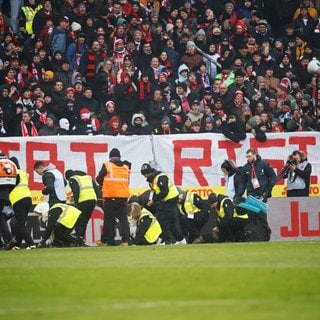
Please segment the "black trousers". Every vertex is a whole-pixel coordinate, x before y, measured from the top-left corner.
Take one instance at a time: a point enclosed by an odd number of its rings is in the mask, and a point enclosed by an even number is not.
[[[71,235],[73,228],[68,228],[61,224],[57,222],[54,227],[54,237],[55,235],[54,245],[58,247],[68,247],[72,245],[82,244],[82,239],[76,236]]]
[[[258,213],[253,212],[248,210],[251,235],[251,240],[254,241],[270,241],[272,231],[268,223],[267,216],[268,215],[262,212],[262,211]],[[262,202],[267,203],[267,198]]]
[[[186,215],[180,215],[181,226],[182,228],[182,232],[185,237],[186,238],[188,243],[193,243],[194,239],[200,236],[201,229],[202,229],[204,225],[208,222],[209,216],[208,212],[204,211],[201,211],[195,214],[193,219],[188,218]]]
[[[301,189],[297,189],[293,190],[287,190],[287,197],[309,197],[309,190]]]
[[[162,233],[159,237],[167,244],[173,243],[172,242],[170,234],[171,235],[172,234],[176,241],[180,241],[184,238],[182,234],[179,230],[176,225],[175,218],[175,213],[177,209],[178,201],[178,197],[174,198],[160,203],[160,204],[157,208],[156,212],[156,216],[160,224],[162,229]]]
[[[120,229],[122,240],[122,242],[129,242],[130,238],[130,233],[128,220],[127,213],[127,198],[105,198],[104,205],[104,218],[103,231],[101,237],[101,241],[110,245],[115,245],[115,231],[116,219],[118,219],[120,224]]]
[[[27,197],[20,200],[13,205],[13,209],[15,214],[12,220],[15,220],[10,223],[12,229],[12,233],[15,237],[17,242],[17,246],[20,246],[23,239],[25,241],[27,246],[34,245],[34,242],[29,232],[26,227],[26,223],[27,217],[32,205],[32,199],[31,197]],[[15,224],[14,221],[16,222]]]
[[[218,232],[219,238],[219,242],[223,242],[227,241],[234,242],[241,242],[245,240],[245,234],[244,232],[245,228],[249,222],[249,219],[236,218],[232,218],[228,224],[223,227],[223,228],[219,227],[219,234]]]
[[[8,204],[8,201],[0,199],[0,238],[1,238],[6,242],[8,242],[12,240],[12,235],[8,226],[7,220],[2,212],[4,207],[4,206]],[[2,243],[1,247],[3,245]],[[0,242],[1,244],[1,239]]]
[[[90,220],[91,216],[96,204],[96,200],[89,200],[82,202],[74,206],[81,211],[81,214],[78,219],[75,226],[75,230],[77,235],[82,237],[83,238],[84,238],[89,220]]]

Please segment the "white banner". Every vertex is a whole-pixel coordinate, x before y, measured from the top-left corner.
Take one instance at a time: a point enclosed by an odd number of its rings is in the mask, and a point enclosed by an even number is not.
[[[59,170],[63,172],[69,169],[76,169],[85,171],[93,177],[97,175],[104,161],[108,160],[108,153],[113,148],[119,148],[123,159],[132,162],[132,175],[130,184],[131,188],[147,188],[147,184],[140,173],[141,164],[148,162],[158,169],[169,174],[176,184],[187,188],[192,187],[217,187],[223,185],[223,177],[219,167],[225,159],[233,159],[238,165],[242,165],[246,162],[245,153],[248,148],[256,148],[263,159],[268,161],[277,172],[283,168],[289,154],[298,149],[307,152],[309,161],[313,167],[311,183],[315,185],[319,184],[320,162],[320,132],[300,132],[298,133],[280,133],[268,134],[268,139],[264,142],[258,142],[251,134],[247,134],[247,139],[238,143],[233,142],[219,134],[187,134],[156,136],[70,136],[55,136],[23,138],[19,137],[5,138],[0,138],[0,150],[10,157],[14,156],[18,158],[22,169],[26,170],[30,175],[30,185],[32,190],[42,190],[41,177],[34,173],[33,166],[36,161],[41,160],[56,165]],[[318,195],[320,188],[314,190],[314,195]]]

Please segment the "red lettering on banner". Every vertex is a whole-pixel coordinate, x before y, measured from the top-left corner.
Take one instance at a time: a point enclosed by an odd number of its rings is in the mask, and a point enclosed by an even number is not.
[[[259,151],[259,148],[268,148],[277,147],[282,148],[286,146],[286,139],[279,138],[273,139],[268,138],[265,142],[262,143],[258,141],[254,138],[250,138],[250,143],[251,147]],[[284,167],[286,159],[284,160],[279,160],[264,158],[265,161],[269,162],[272,168],[276,169],[276,171],[278,174],[283,167]],[[283,183],[283,179],[280,179],[277,183],[278,185],[282,185]]]
[[[100,239],[103,230],[103,226],[104,216],[102,208],[98,207],[95,207],[90,218],[87,228],[85,237],[87,245],[88,244],[94,244],[96,240]]]
[[[299,236],[299,204],[297,201],[293,201],[290,203],[291,209],[291,229],[290,231],[288,226],[281,226],[280,229],[280,235],[283,237],[295,237]]]
[[[307,153],[307,147],[308,145],[312,145],[312,146],[316,145],[316,138],[313,136],[308,137],[304,136],[305,137],[295,136],[289,137],[289,144],[292,145],[297,145],[297,149],[303,151]]]
[[[183,167],[190,167],[198,181],[200,186],[207,186],[208,184],[207,180],[203,174],[201,167],[208,167],[212,166],[211,154],[212,140],[200,140],[186,141],[176,140],[173,141],[174,149],[174,182],[178,185],[182,185]],[[182,158],[182,151],[185,149],[198,149],[203,150],[203,158]]]
[[[299,202],[297,201],[293,201],[290,203],[291,209],[291,229],[290,231],[288,226],[284,226],[280,227],[280,235],[283,237],[296,237],[300,235],[306,237],[319,237],[320,235],[320,212],[318,212],[318,229],[316,230],[310,230],[309,227],[309,213],[307,212],[299,212]]]
[[[301,227],[301,235],[304,236],[315,237],[319,237],[320,235],[320,212],[318,212],[318,221],[319,225],[318,226],[318,230],[311,230],[309,229],[309,225],[308,212],[302,212],[300,213]]]
[[[258,150],[260,149],[258,148],[267,148],[278,147],[280,148],[285,146],[286,144],[286,139],[278,138],[273,139],[268,137],[268,139],[264,142],[260,142],[254,138],[250,138],[250,147],[255,149]]]
[[[11,151],[19,151],[20,149],[20,143],[8,142],[2,142],[1,140],[1,146],[0,151],[6,155],[10,158],[11,157],[10,152]],[[20,161],[23,159],[19,159]]]
[[[35,174],[33,168],[35,161],[44,161],[47,165],[47,163],[51,163],[56,166],[57,169],[63,173],[64,173],[65,169],[64,162],[59,160],[58,161],[57,143],[50,143],[32,142],[28,141],[26,144],[26,153],[27,157],[26,162],[26,170],[29,174],[30,179],[29,180],[31,190],[39,190],[43,188],[43,184],[35,181],[34,176]],[[46,159],[37,158],[37,159],[34,158],[34,154],[36,151],[49,152],[49,161]]]
[[[218,149],[226,149],[227,155],[227,159],[234,160],[237,164],[237,161],[235,149],[239,149],[243,146],[240,144],[232,141],[226,140],[218,140]]]
[[[74,142],[70,144],[70,150],[73,152],[83,152],[85,153],[86,161],[87,173],[93,177],[97,176],[96,175],[94,156],[95,153],[106,153],[108,150],[108,146],[107,144],[87,143],[82,143]]]

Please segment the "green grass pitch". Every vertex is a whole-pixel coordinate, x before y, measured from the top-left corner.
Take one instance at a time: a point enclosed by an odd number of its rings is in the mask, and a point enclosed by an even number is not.
[[[320,301],[320,241],[302,242],[236,243],[179,246],[111,247],[89,248],[44,249],[12,251],[0,251],[0,319],[48,320],[83,319],[97,320],[102,319],[112,320],[123,319],[168,319],[172,320],[201,319],[257,319],[319,319]]]

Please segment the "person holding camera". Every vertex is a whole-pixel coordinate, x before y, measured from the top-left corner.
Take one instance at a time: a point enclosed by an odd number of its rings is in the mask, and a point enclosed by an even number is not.
[[[312,170],[312,165],[308,162],[306,153],[302,151],[296,150],[289,156],[289,158],[287,161],[288,170],[284,178],[287,178],[287,197],[304,197],[302,196],[309,197],[310,178]]]

